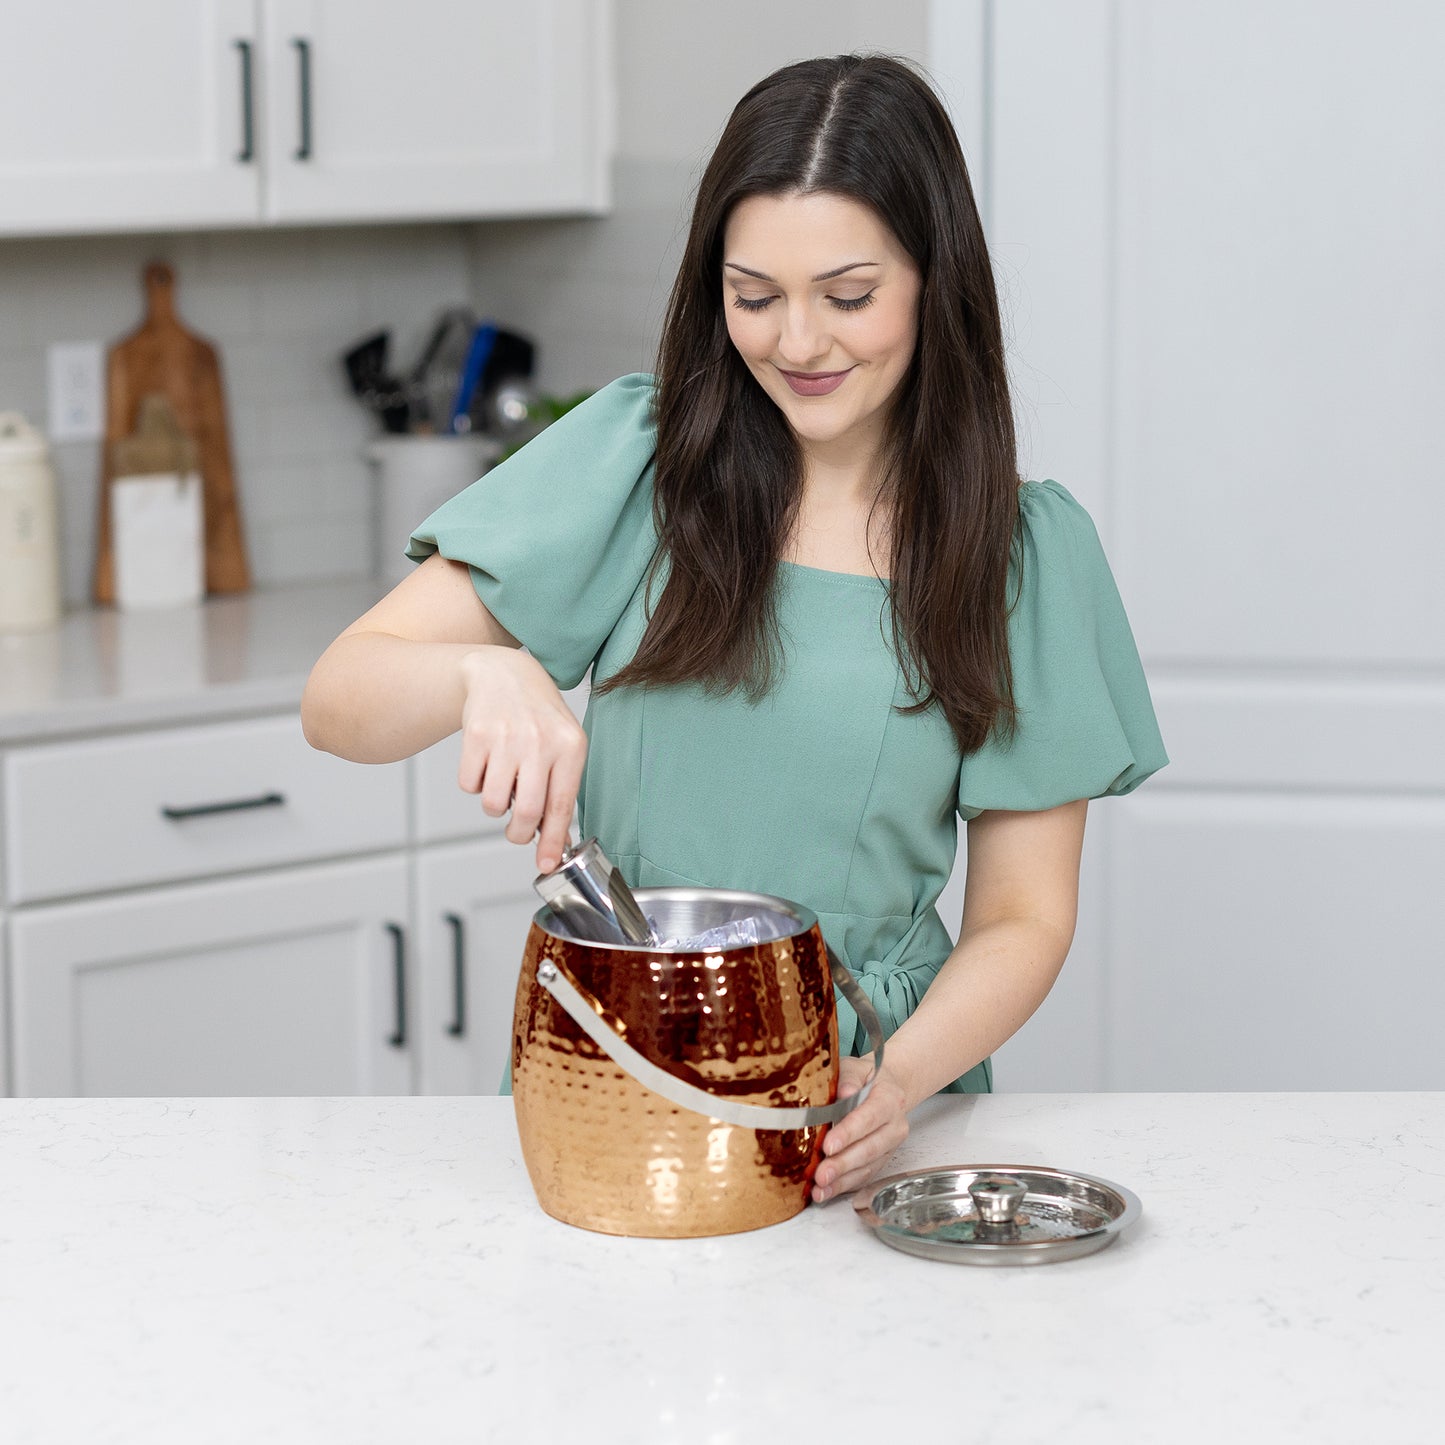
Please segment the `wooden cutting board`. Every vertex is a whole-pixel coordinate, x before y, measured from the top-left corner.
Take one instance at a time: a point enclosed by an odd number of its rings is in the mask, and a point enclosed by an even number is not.
[[[182,431],[196,443],[204,497],[206,589],[212,593],[235,593],[249,588],[249,577],[231,457],[219,358],[212,344],[185,329],[175,314],[173,272],[168,265],[153,262],[143,273],[148,313],[139,329],[112,347],[107,358],[106,432],[101,457],[97,558],[92,593],[97,604],[115,601],[114,563],[111,540],[111,484],[115,475],[116,444],[135,433],[142,397],[157,393],[165,396]]]

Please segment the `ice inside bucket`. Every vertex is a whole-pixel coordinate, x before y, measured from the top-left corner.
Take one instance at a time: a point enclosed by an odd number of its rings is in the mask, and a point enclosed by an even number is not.
[[[655,946],[607,941],[606,947],[643,952],[708,950],[775,941],[805,933],[816,921],[811,912],[777,898],[754,893],[702,888],[667,887],[634,889],[634,897],[663,943]],[[535,915],[538,925],[553,936],[573,942],[599,942],[598,936],[589,929],[589,916],[581,910],[558,911],[548,904]]]

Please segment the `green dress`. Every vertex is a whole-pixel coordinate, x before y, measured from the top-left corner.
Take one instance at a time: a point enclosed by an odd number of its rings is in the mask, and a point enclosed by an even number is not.
[[[1167,761],[1129,625],[1092,522],[1064,488],[1046,480],[1020,488],[1023,586],[1008,626],[1019,724],[1013,739],[962,758],[941,712],[902,713],[910,698],[888,636],[886,581],[782,563],[776,585],[785,659],[780,678],[762,701],[710,696],[699,686],[625,688],[591,700],[584,719],[590,749],[578,805],[582,836],[594,835],[633,887],[688,883],[780,895],[815,910],[827,940],[858,978],[890,1032],[911,1014],[952,948],[934,905],[955,864],[958,823],[988,809],[1043,810],[1077,799],[1129,792]],[[407,553],[417,561],[434,552],[468,564],[478,597],[563,688],[612,675],[633,656],[646,626],[644,577],[657,544],[652,514],[652,377],[636,373],[608,385],[435,512],[414,533]],[[840,995],[840,1041],[845,1051],[867,1052],[866,1034]],[[955,1092],[988,1092],[992,1073],[987,1059],[950,1087]]]

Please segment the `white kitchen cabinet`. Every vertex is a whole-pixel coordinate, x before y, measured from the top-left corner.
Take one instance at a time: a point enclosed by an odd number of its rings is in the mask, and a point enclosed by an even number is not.
[[[996,1060],[1001,1089],[1430,1089],[1445,1083],[1437,1020],[1443,1008],[1437,894],[1445,853],[1445,577],[1437,553],[1445,518],[1437,430],[1445,189],[1419,181],[1437,170],[1445,97],[1434,73],[1445,38],[1442,9],[1317,3],[1302,27],[1299,6],[1271,0],[1159,6],[1140,0],[1019,0],[992,6],[931,0],[934,34],[944,39],[966,9],[973,33],[930,58],[934,71],[961,77],[963,102],[987,98],[970,147],[1004,306],[1025,474],[1060,479],[1093,512],[1135,628],[1173,765],[1134,796],[1090,809],[1081,928],[1056,994]]]
[[[532,885],[535,874],[535,852],[498,836],[479,841],[420,849],[416,858],[415,975],[417,982],[417,1049],[419,1092],[434,1094],[497,1093],[510,1052],[511,1028],[517,978],[531,918],[540,904]]]
[[[11,1086],[19,1094],[251,1094],[411,1092],[415,1065],[406,1019],[411,911],[408,861],[410,764],[358,768],[308,746],[294,710],[279,715],[167,727],[12,747],[0,755],[0,784],[10,1008]]]
[[[0,753],[0,828],[6,913],[0,918],[0,1022],[0,1089],[20,1095],[243,1095],[497,1092],[507,1058],[515,982],[530,919],[536,908],[534,851],[510,844],[476,799],[456,789],[457,737],[403,763],[363,768],[309,748],[293,711],[277,715],[17,746]]]
[[[17,749],[4,758],[6,898],[14,904],[404,846],[407,833],[407,787],[405,766],[359,767],[309,747],[295,715],[164,729]]]
[[[264,0],[266,73],[270,87],[265,148],[265,218],[283,222],[428,217],[476,217],[600,210],[607,200],[608,9],[592,0],[548,0],[521,6],[510,0],[412,0],[401,10],[390,0]]]
[[[14,1092],[23,1096],[326,1095],[410,1093],[412,1068],[405,993],[405,955],[399,969],[396,948],[407,940],[408,898],[406,860],[400,855],[320,865],[17,910],[9,920]]]
[[[0,56],[0,233],[11,234],[254,224],[261,214],[259,153],[246,145],[245,77],[248,67],[255,82],[257,29],[254,0],[55,0],[46,4],[6,6]]]
[[[0,910],[0,1097],[8,1097],[14,1092],[13,1087],[10,1060],[10,1047],[11,1031],[8,988],[3,983],[9,976],[8,951],[8,929],[5,913]]]
[[[286,223],[493,217],[605,210],[611,145],[610,8],[606,0],[541,0],[525,7],[494,0],[413,0],[404,10],[377,0],[61,0],[9,14],[0,59],[0,234],[145,230]]]

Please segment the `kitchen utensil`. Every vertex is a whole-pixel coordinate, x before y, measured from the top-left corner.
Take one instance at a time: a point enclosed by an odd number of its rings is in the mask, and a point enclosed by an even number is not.
[[[537,393],[531,382],[519,377],[509,377],[499,384],[486,400],[486,429],[507,442],[528,436],[536,428],[531,409],[537,400]]]
[[[114,561],[116,604],[123,609],[174,606],[199,600],[204,592],[204,524],[197,442],[182,432],[168,400],[162,393],[143,396],[135,434],[116,443],[111,449],[112,544]]]
[[[450,414],[444,409],[455,396],[438,394],[448,386],[455,386],[456,378],[449,375],[438,378],[433,374],[444,346],[449,346],[454,353],[460,338],[465,338],[468,345],[475,328],[475,320],[470,310],[461,306],[445,310],[438,319],[407,379],[406,387],[413,432],[432,433],[445,430]]]
[[[574,936],[602,943],[635,943],[657,946],[660,942],[637,903],[628,884],[605,855],[595,837],[565,849],[558,868],[533,880],[535,889],[551,909],[553,914]]]
[[[54,625],[61,616],[61,601],[57,495],[54,473],[46,438],[17,412],[0,412],[0,632],[32,630]]]
[[[937,1167],[875,1180],[855,1195],[854,1206],[860,1219],[891,1247],[921,1257],[959,1263],[991,1265],[1040,1264],[1074,1258],[1104,1248],[1140,1217],[1142,1206],[1130,1190],[1093,1176],[1040,1166],[972,1165]]]
[[[475,395],[497,339],[497,327],[491,323],[483,323],[475,328],[463,366],[456,395],[449,413],[447,430],[455,434],[469,432],[472,428],[471,412]]]
[[[182,431],[196,440],[203,491],[206,589],[214,594],[246,591],[249,577],[230,450],[220,361],[214,345],[187,330],[176,317],[173,272],[168,265],[153,262],[143,272],[148,309],[141,327],[110,349],[107,360],[107,403],[105,443],[102,447],[97,556],[92,593],[99,604],[115,601],[115,579],[111,532],[111,493],[113,446],[134,431],[142,398],[155,392],[166,396]]]
[[[442,312],[408,379],[407,390],[413,418],[413,431],[440,434],[448,432],[464,366],[476,332],[477,322],[472,312],[464,307],[452,307]]]
[[[596,941],[595,933],[573,929],[580,905],[574,897],[559,915],[549,904],[535,915],[527,938],[514,1015],[513,1091],[524,1158],[541,1207],[564,1222],[612,1234],[690,1238],[752,1229],[790,1218],[805,1206],[826,1128],[864,1101],[871,1086],[837,1101],[838,1050],[834,984],[843,990],[867,1027],[880,1066],[884,1047],[877,1016],[850,974],[829,955],[814,913],[786,900],[754,893],[686,887],[636,889],[634,903],[663,937],[687,937],[739,918],[757,918],[763,942],[732,948],[691,949]]]
[[[380,419],[388,433],[406,433],[412,422],[411,409],[407,388],[386,370],[390,333],[384,330],[363,339],[344,354],[343,361],[353,393]]]
[[[532,420],[525,407],[534,394],[531,381],[535,365],[536,348],[531,339],[516,332],[501,328],[497,334],[473,404],[471,414],[473,427],[485,429],[511,439],[531,429]],[[518,401],[522,409],[518,415]]]

